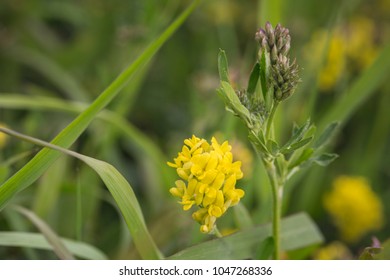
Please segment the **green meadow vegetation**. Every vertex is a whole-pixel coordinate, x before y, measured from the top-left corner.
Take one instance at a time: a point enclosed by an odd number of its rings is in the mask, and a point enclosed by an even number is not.
[[[88,1],[3,0],[0,4],[0,259],[390,259],[390,121],[387,110],[390,99],[388,76],[390,69],[390,2],[385,0],[321,1],[254,0],[250,1],[225,0],[161,1],[142,0]]]

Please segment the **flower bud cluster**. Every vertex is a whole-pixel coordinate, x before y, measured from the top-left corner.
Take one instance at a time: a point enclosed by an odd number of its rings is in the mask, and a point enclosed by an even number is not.
[[[264,52],[268,54],[270,58],[270,83],[274,90],[274,100],[281,101],[292,95],[296,88],[298,81],[299,83],[298,68],[295,59],[291,62],[288,54],[290,49],[290,44],[291,40],[288,29],[283,27],[278,23],[274,30],[272,26],[269,22],[267,22],[264,29],[260,28],[255,37],[260,45],[260,55]]]
[[[204,233],[212,233],[215,227],[216,219],[220,217],[226,212],[228,208],[237,204],[244,195],[244,191],[240,189],[235,189],[236,181],[243,177],[240,161],[233,162],[233,157],[231,152],[231,147],[226,140],[221,146],[213,136],[211,141],[211,145],[204,139],[194,136],[185,140],[182,150],[174,160],[174,163],[168,162],[169,166],[176,168],[178,176],[182,179],[175,182],[175,187],[170,188],[170,193],[174,196],[181,198],[180,202],[183,206],[183,210],[187,211],[195,205],[200,208],[192,214],[193,219],[201,224],[200,231]]]

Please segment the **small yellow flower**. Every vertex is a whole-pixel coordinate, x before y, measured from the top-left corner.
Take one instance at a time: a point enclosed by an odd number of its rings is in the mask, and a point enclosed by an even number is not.
[[[4,133],[0,132],[0,148],[4,147],[6,143],[8,136]],[[0,123],[0,127],[2,127],[6,128],[6,126],[4,124]]]
[[[324,206],[331,216],[335,224],[340,231],[342,237],[345,241],[352,242],[356,242],[367,233],[373,230],[377,230],[381,228],[383,224],[383,219],[382,204],[379,198],[372,190],[366,179],[362,177],[358,177],[340,176],[334,180],[331,192],[324,197]]]
[[[243,190],[235,188],[236,181],[243,177],[240,161],[233,162],[233,157],[231,151],[231,147],[227,140],[221,144],[213,137],[210,145],[205,139],[201,139],[193,135],[192,138],[184,140],[184,145],[181,151],[173,161],[166,163],[171,167],[176,168],[177,174],[182,180],[176,181],[175,186],[169,190],[172,195],[181,199],[180,203],[185,211],[189,210],[195,205],[200,208],[192,214],[193,219],[201,224],[200,231],[204,233],[211,233],[214,231],[216,219],[220,217],[226,212],[229,207],[236,205],[245,194]]]

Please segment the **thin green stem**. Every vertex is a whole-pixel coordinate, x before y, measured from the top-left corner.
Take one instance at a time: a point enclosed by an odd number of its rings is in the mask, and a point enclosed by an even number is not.
[[[216,225],[214,228],[214,233],[218,238],[222,238],[223,236],[218,229]]]
[[[274,240],[274,259],[280,259],[280,254],[281,248],[280,243],[280,236],[281,228],[280,230],[281,218],[281,209],[283,193],[283,186],[279,182],[274,163],[274,161],[268,161],[263,159],[264,164],[271,184],[273,200],[273,215],[272,232]]]

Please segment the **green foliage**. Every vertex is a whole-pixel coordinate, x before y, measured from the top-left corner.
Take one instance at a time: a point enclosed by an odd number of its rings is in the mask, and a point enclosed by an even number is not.
[[[185,249],[167,258],[169,259],[241,259],[254,258],[259,251],[256,252],[262,242],[268,239],[271,234],[271,224],[257,226],[253,228],[241,231],[225,237],[208,241]],[[282,248],[285,250],[293,250],[313,244],[317,244],[322,242],[323,238],[317,227],[311,219],[305,213],[299,213],[282,220]],[[269,249],[268,244],[261,253],[265,254]]]
[[[78,160],[49,149],[38,150],[30,144],[0,135],[0,259],[47,259],[63,257],[63,252],[56,255],[44,232],[10,206],[19,204],[46,225],[55,235],[56,251],[64,245],[72,257],[86,259],[126,259],[172,257],[178,252],[194,249],[193,259],[207,253],[206,245],[221,242],[199,234],[169,194],[168,189],[174,185],[175,176],[165,163],[175,153],[182,140],[194,134],[207,138],[214,136],[220,141],[229,140],[235,160],[241,160],[244,177],[239,183],[246,195],[233,211],[221,217],[220,232],[238,231],[221,239],[230,243],[230,237],[239,243],[238,253],[229,252],[228,256],[267,259],[275,252],[276,240],[270,237],[274,192],[269,185],[285,183],[283,203],[279,210],[281,217],[304,211],[319,225],[326,241],[343,240],[323,207],[323,199],[334,179],[341,175],[365,176],[382,202],[384,217],[390,216],[388,182],[390,121],[388,117],[389,87],[386,81],[390,67],[390,51],[387,34],[389,13],[381,1],[356,1],[340,5],[339,1],[247,1],[243,3],[233,0],[197,1],[183,14],[179,13],[187,7],[185,1],[131,1],[124,6],[120,2],[102,1],[84,3],[32,0],[15,5],[13,0],[3,0],[0,5],[1,28],[0,34],[0,124],[40,139],[54,139],[52,143],[91,157],[89,162],[100,174]],[[270,54],[258,50],[255,34],[268,21],[274,25],[280,22],[291,30],[291,52],[297,59],[301,81],[292,97],[276,105],[270,75]],[[329,63],[332,50],[346,51],[354,48],[359,55],[354,61],[349,53],[335,61],[345,63],[336,83],[324,91],[319,78],[329,70],[336,76],[337,62]],[[328,245],[317,239],[311,242],[310,231],[301,237],[309,241],[282,255],[294,259],[310,259],[317,248]],[[381,249],[367,248],[362,258],[389,259],[384,241]],[[367,244],[365,237],[350,247],[350,257],[357,259]],[[226,108],[244,119],[244,125],[229,114],[225,114],[215,90],[217,86]],[[389,224],[372,233],[382,241],[388,238]],[[241,246],[247,237],[244,233],[253,232],[250,252]],[[128,224],[138,225],[149,241],[143,241]],[[263,237],[260,230],[267,223],[268,237]],[[356,29],[354,21],[371,25]],[[264,167],[273,167],[270,181]],[[335,39],[342,41],[342,48],[335,48]],[[217,70],[215,59],[220,48],[227,50],[219,52]],[[178,14],[178,20],[163,31]],[[259,158],[248,152],[253,147]],[[130,200],[133,204],[133,209],[126,209]],[[368,53],[373,58],[364,64]],[[281,247],[285,249],[282,229]],[[218,69],[222,84],[218,85]],[[324,34],[324,43],[317,38]]]
[[[42,234],[37,233],[17,232],[8,231],[6,232],[0,232],[0,246],[20,247],[50,250],[54,250],[52,246]],[[106,255],[98,249],[86,243],[68,239],[66,238],[60,238],[61,241],[71,253],[78,257],[85,259],[98,260],[103,260],[108,259]]]

